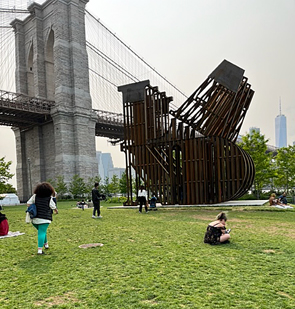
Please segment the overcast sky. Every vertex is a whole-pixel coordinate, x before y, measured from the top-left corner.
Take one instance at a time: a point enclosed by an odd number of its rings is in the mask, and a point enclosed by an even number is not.
[[[150,0],[146,1],[134,0],[90,0],[87,6],[88,10],[101,19],[102,22],[169,80],[188,95],[192,93],[207,77],[220,62],[225,59],[243,68],[255,93],[241,131],[242,135],[251,127],[259,127],[262,133],[270,140],[270,144],[275,145],[275,118],[279,113],[279,101],[281,97],[282,112],[287,118],[287,125],[288,143],[292,144],[295,139],[295,73],[295,0],[181,0]]]
[[[225,59],[244,69],[255,94],[240,133],[244,134],[252,127],[258,127],[268,140],[270,144],[275,145],[275,118],[279,113],[279,101],[281,97],[282,112],[287,118],[287,142],[292,145],[295,140],[295,98],[294,93],[295,85],[295,0],[157,0],[90,0],[87,5],[87,9],[129,46],[170,81],[185,93],[189,95],[202,83],[221,61]],[[0,158],[5,155],[7,159],[15,161],[15,143],[10,141],[14,138],[11,129],[2,127],[0,131],[1,141]],[[124,166],[124,158],[123,154],[117,155],[119,149],[107,144],[106,139],[97,139],[98,150],[112,153],[115,166],[120,167]]]

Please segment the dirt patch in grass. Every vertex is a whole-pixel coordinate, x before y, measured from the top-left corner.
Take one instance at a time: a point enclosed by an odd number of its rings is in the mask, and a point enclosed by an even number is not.
[[[276,251],[271,249],[267,249],[262,251],[265,253],[276,253]]]
[[[66,304],[76,302],[76,303],[80,301],[78,299],[74,297],[74,293],[70,292],[66,293],[66,294],[53,297],[50,297],[41,301],[35,302],[34,305],[39,306],[45,306],[48,308],[53,307],[51,306]]]
[[[152,306],[157,305],[158,305],[158,302],[155,300],[145,300],[143,301],[142,302],[142,303],[147,304]]]
[[[277,294],[288,298],[293,300],[295,298],[293,297],[288,294],[284,292],[277,292]]]
[[[194,219],[208,221],[213,221],[214,219],[214,217],[210,217],[199,215],[195,215],[191,217]]]
[[[285,234],[286,237],[291,239],[295,239],[295,230],[288,230],[288,233]]]
[[[191,217],[195,218],[194,219],[207,221],[209,222],[216,221],[215,216],[209,217],[205,215],[204,216],[202,215],[195,215]],[[241,219],[234,218],[230,218],[229,217],[228,222],[246,222],[249,220]]]
[[[263,231],[269,235],[284,235],[286,238],[295,239],[295,230],[294,228],[290,228],[290,225],[287,225],[283,223],[279,223],[275,225],[277,226],[269,226]]]

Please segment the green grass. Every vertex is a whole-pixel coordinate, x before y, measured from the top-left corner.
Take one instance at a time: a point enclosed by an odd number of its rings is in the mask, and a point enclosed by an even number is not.
[[[264,207],[227,208],[228,216],[228,227],[232,228],[230,245],[212,246],[203,243],[204,233],[207,225],[221,209],[208,208],[163,209],[147,214],[140,214],[134,210],[109,210],[106,204],[102,209],[103,219],[91,219],[92,209],[83,211],[72,207],[70,202],[59,202],[59,210],[48,230],[50,248],[45,256],[37,256],[37,232],[31,225],[25,223],[25,206],[5,207],[4,212],[8,218],[11,231],[21,231],[26,235],[10,238],[0,239],[0,308],[172,308],[295,308],[295,240],[295,211],[280,210]],[[104,243],[103,247],[80,249],[79,244]]]

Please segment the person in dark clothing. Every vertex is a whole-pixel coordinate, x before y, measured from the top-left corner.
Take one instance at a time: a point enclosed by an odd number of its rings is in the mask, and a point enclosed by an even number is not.
[[[47,250],[49,247],[47,237],[47,231],[48,227],[52,220],[52,209],[57,215],[58,211],[52,197],[54,195],[55,191],[51,184],[47,183],[48,182],[44,182],[37,185],[34,191],[34,195],[27,201],[28,208],[32,204],[36,204],[37,213],[36,217],[32,219],[33,226],[37,229],[38,233],[38,254],[43,254],[43,245]]]
[[[102,198],[101,194],[99,193],[98,188],[99,184],[96,182],[93,189],[92,190],[92,199],[94,210],[93,208],[93,213],[92,218],[103,218],[102,217],[100,214],[100,201]],[[97,211],[97,217],[95,215]]]
[[[230,230],[226,230],[225,224],[227,220],[226,214],[223,211],[216,216],[216,220],[211,222],[207,227],[207,228],[204,239],[204,243],[207,243],[213,245],[217,245],[223,243],[228,243],[230,238],[230,233],[229,235]]]
[[[287,205],[288,204],[286,196],[286,192],[283,192],[283,194],[279,196],[279,202],[280,202],[285,205]]]
[[[157,197],[156,199],[155,193],[154,193],[150,200],[150,209],[153,210],[157,210],[156,205]]]

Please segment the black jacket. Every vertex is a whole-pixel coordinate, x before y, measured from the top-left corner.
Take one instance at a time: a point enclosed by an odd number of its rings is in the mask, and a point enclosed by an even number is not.
[[[99,192],[95,187],[93,190],[92,188],[92,200],[94,204],[99,204],[101,199],[101,196]]]
[[[52,221],[52,211],[49,205],[50,204],[51,196],[42,198],[37,196],[35,198],[35,202],[37,210],[37,214],[36,218],[46,219]]]

